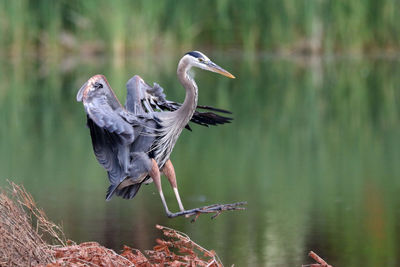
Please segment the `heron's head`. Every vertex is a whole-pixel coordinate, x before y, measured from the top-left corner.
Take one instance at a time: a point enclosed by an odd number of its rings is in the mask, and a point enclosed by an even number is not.
[[[184,60],[188,63],[188,68],[193,67],[197,67],[206,70],[218,73],[225,76],[233,79],[235,76],[230,73],[219,66],[210,60],[207,56],[202,53],[198,51],[193,51],[185,54],[185,56],[181,59]]]

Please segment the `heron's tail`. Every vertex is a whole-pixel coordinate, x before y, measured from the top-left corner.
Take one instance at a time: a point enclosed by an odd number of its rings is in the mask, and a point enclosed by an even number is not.
[[[117,189],[118,185],[110,185],[110,186],[107,191],[106,200],[109,201],[115,193],[118,196],[120,196],[124,198],[125,199],[133,199],[139,190],[141,185],[141,183],[137,183],[139,184],[134,184],[123,188],[121,189]]]
[[[139,184],[135,184],[125,187],[121,189],[117,189],[119,185],[110,185],[107,191],[106,197],[106,201],[112,200],[111,199],[114,194],[115,194],[124,198],[125,199],[130,199],[134,198],[138,191],[139,191],[141,184],[140,182]]]

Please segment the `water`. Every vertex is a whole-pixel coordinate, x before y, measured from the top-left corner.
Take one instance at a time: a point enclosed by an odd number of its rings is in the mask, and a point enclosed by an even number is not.
[[[170,226],[186,233],[202,246],[216,251],[226,266],[298,266],[311,262],[306,255],[312,249],[334,266],[399,266],[399,238],[400,146],[400,107],[400,63],[397,59],[329,58],[278,58],[265,56],[253,61],[227,55],[211,56],[214,60],[238,78],[233,80],[199,70],[196,79],[200,89],[199,102],[234,111],[233,124],[207,128],[193,125],[193,132],[184,131],[176,146],[171,159],[175,166],[179,186],[185,207],[190,208],[209,204],[248,201],[247,211],[227,212],[214,220],[203,214],[194,225],[186,218],[166,219],[160,200],[153,185],[143,186],[135,199],[128,201],[118,198],[105,202],[105,192],[108,185],[106,174],[94,158],[82,105],[74,100],[77,90],[93,74],[104,73],[121,100],[125,97],[124,83],[134,74],[139,74],[147,81],[161,83],[170,99],[183,100],[184,93],[174,76],[178,57],[138,57],[119,67],[106,59],[71,59],[55,64],[27,60],[17,63],[0,61],[0,169],[1,185],[8,179],[23,184],[52,220],[63,224],[67,237],[78,242],[93,240],[120,251],[124,244],[142,249],[150,249],[160,234],[154,224]],[[163,188],[172,211],[178,208],[172,191],[164,180]]]

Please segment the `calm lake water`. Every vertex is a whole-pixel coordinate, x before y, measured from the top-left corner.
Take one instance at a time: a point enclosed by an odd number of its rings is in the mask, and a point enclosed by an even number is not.
[[[29,60],[17,63],[0,61],[0,173],[1,185],[5,185],[7,179],[23,184],[52,220],[63,224],[67,237],[78,242],[94,240],[118,251],[124,244],[142,249],[151,249],[160,233],[154,226],[160,224],[185,232],[196,242],[209,249],[214,249],[226,266],[296,266],[313,262],[306,256],[311,249],[335,266],[400,266],[400,197],[400,63],[399,59],[329,58],[278,58],[265,56],[253,61],[227,55],[209,55],[219,64],[238,77],[234,81],[209,72],[197,71],[196,79],[199,86],[199,103],[232,110],[234,119],[232,124],[208,128],[193,126],[193,132],[184,131],[172,154],[182,198],[186,209],[216,203],[248,201],[247,211],[226,212],[213,221],[206,215],[201,216],[195,224],[184,218],[167,219],[154,184],[142,187],[136,198],[129,201],[114,197],[111,202],[104,201],[108,183],[105,172],[94,158],[82,104],[75,101],[77,90],[92,74],[103,73],[124,103],[126,80],[138,73],[149,83],[158,82],[165,90],[169,99],[183,101],[184,92],[174,75],[179,56],[171,56],[160,60],[155,57],[137,57],[123,65],[105,59],[85,60],[70,58],[55,64]],[[171,210],[178,209],[173,193],[164,180],[164,191]]]

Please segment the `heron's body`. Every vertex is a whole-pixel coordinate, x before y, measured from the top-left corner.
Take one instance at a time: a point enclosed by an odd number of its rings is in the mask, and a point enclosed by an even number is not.
[[[211,125],[222,124],[230,121],[230,119],[211,112],[198,112],[195,108],[201,108],[213,111],[227,112],[226,111],[197,105],[198,95],[198,88],[188,71],[193,66],[211,70],[233,78],[231,74],[214,64],[204,55],[199,52],[190,52],[179,61],[177,73],[180,81],[186,90],[185,101],[181,104],[166,100],[161,87],[156,84],[152,87],[145,83],[139,76],[135,76],[127,82],[127,98],[124,108],[119,102],[104,76],[95,74],[78,92],[77,99],[83,102],[88,118],[88,126],[90,130],[94,152],[99,162],[107,170],[110,184],[107,194],[107,199],[111,198],[114,193],[125,198],[134,198],[142,183],[154,181],[158,189],[167,213],[169,213],[161,188],[161,184],[159,180],[160,171],[164,172],[174,189],[181,210],[183,210],[176,184],[175,172],[169,158],[178,138],[185,127],[191,129],[188,125],[189,121],[204,125]]]

